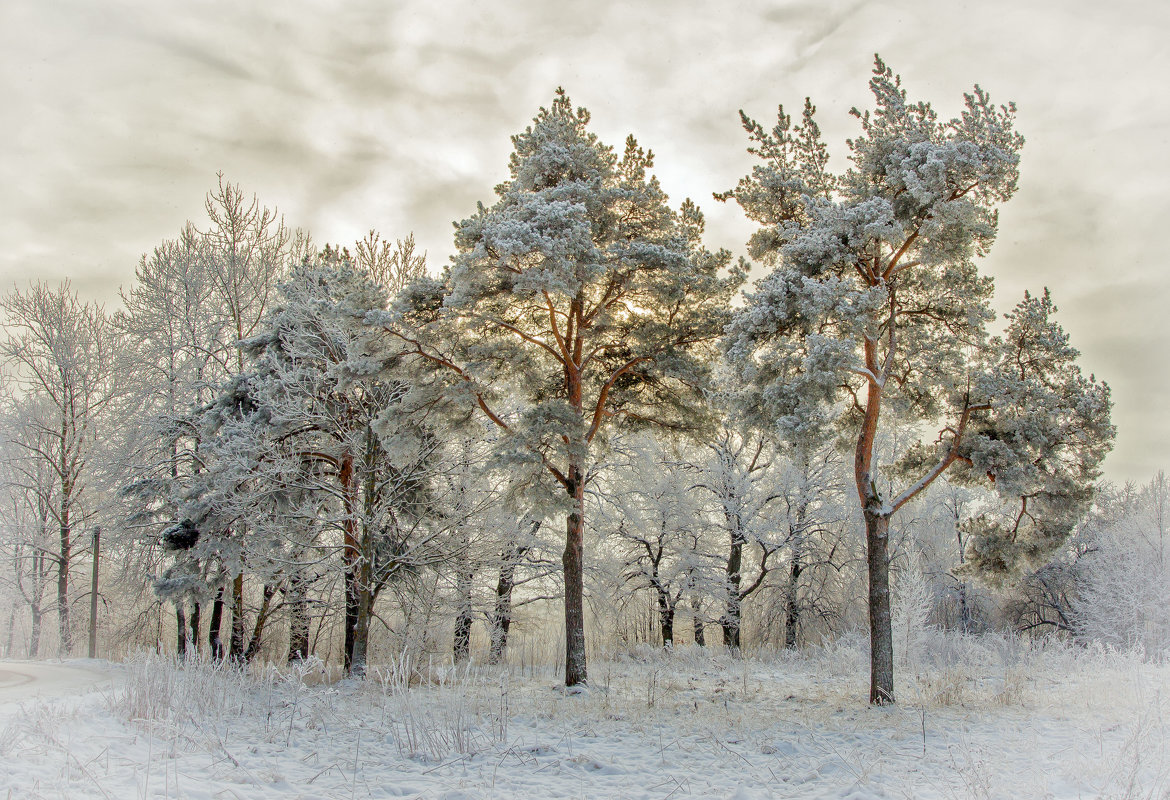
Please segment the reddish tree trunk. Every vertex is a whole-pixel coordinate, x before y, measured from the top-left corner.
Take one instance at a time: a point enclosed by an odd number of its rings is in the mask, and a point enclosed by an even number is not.
[[[883,397],[884,382],[871,379],[868,384],[865,412],[855,452],[855,482],[865,522],[868,577],[871,660],[871,704],[883,705],[895,702],[892,630],[889,582],[888,534],[890,510],[882,508],[882,501],[873,478],[873,451]],[[880,374],[876,340],[865,339],[866,368],[874,375]]]

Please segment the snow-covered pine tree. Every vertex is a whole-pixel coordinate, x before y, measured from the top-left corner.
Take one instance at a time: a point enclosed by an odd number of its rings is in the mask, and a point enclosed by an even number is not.
[[[585,488],[606,428],[614,424],[649,424],[680,428],[694,426],[702,415],[697,390],[706,378],[711,348],[726,322],[729,299],[742,279],[739,270],[721,278],[731,255],[706,251],[699,243],[704,220],[689,200],[674,212],[656,179],[648,175],[653,156],[629,137],[622,158],[587,129],[590,115],[559,90],[550,108],[541,108],[531,127],[514,137],[509,179],[496,187],[497,201],[457,225],[458,254],[440,279],[419,281],[404,291],[397,313],[371,319],[399,337],[416,357],[447,376],[451,389],[502,429],[517,470],[528,475],[542,473],[553,482],[567,518],[564,558],[567,686],[586,681],[583,580]],[[502,410],[507,400],[523,409],[509,416]]]
[[[972,476],[988,476],[1002,495],[1016,498],[1019,524],[988,524],[984,535],[1003,564],[1052,546],[1066,534],[1111,439],[1108,387],[1080,375],[1062,330],[1048,319],[1048,299],[1026,298],[1013,316],[1011,329],[1003,338],[990,338],[992,279],[979,274],[974,259],[988,252],[997,232],[996,205],[1009,199],[1016,189],[1022,137],[1014,131],[1014,106],[995,106],[979,86],[967,96],[961,116],[942,122],[928,103],[909,101],[899,79],[878,57],[870,84],[876,103],[873,112],[853,111],[863,130],[850,144],[852,166],[840,175],[827,171],[828,154],[808,100],[798,126],[781,110],[771,131],[743,114],[743,123],[761,162],[728,193],[761,228],[748,242],[751,255],[772,267],[729,328],[725,350],[744,381],[755,387],[747,400],[753,412],[776,420],[782,430],[798,432],[835,403],[855,428],[854,479],[866,530],[871,648],[871,703],[894,701],[888,539],[890,517],[954,463],[969,463]],[[880,478],[874,443],[885,419],[883,410],[940,431],[906,454],[903,467],[918,466],[904,488],[887,488]]]
[[[432,557],[433,531],[420,531],[418,521],[430,512],[429,472],[440,443],[401,406],[410,386],[386,370],[385,351],[363,318],[386,305],[384,290],[327,247],[323,257],[294,266],[254,335],[240,344],[248,371],[228,384],[220,398],[201,414],[213,462],[190,506],[200,525],[215,518],[215,527],[224,531],[242,522],[256,533],[249,537],[232,536],[242,560],[252,557],[252,567],[274,585],[289,586],[305,579],[288,570],[303,564],[334,550],[341,554],[345,587],[344,662],[350,671],[360,674],[365,669],[370,619],[379,592],[395,574],[419,567]],[[275,560],[263,551],[274,546],[281,551]],[[297,530],[314,532],[307,538],[289,535]]]
[[[220,172],[217,188],[207,195],[204,206],[211,224],[201,233],[204,243],[204,266],[213,287],[213,297],[224,313],[229,346],[251,336],[263,319],[278,282],[290,265],[298,263],[308,250],[307,237],[286,228],[278,212],[261,204],[256,196],[247,198],[238,185],[226,181]],[[242,658],[245,642],[243,595],[245,575],[241,572],[231,576],[232,624],[228,650],[231,657]],[[222,365],[227,375],[238,375],[244,371],[243,353],[231,346]]]
[[[1108,386],[1083,376],[1075,362],[1080,353],[1069,344],[1067,334],[1051,317],[1056,311],[1047,289],[1038,297],[1028,293],[1009,315],[1006,332],[991,339],[986,349],[988,364],[972,377],[971,396],[989,408],[971,419],[968,430],[954,448],[960,478],[989,477],[1004,503],[997,513],[981,514],[968,522],[969,550],[964,570],[993,581],[1043,563],[1059,548],[1090,508],[1101,463],[1112,447],[1115,430],[1110,421],[1111,402]]]

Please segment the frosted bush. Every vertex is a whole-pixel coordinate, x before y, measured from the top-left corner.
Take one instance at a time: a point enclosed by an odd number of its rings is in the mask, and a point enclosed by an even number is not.
[[[1093,535],[1093,547],[1081,560],[1083,579],[1072,609],[1079,639],[1099,643],[1115,649],[1135,651],[1150,659],[1162,659],[1170,655],[1170,536],[1167,531],[1170,484],[1164,473],[1159,473],[1149,484],[1134,492],[1127,489],[1107,511],[1113,518]]]

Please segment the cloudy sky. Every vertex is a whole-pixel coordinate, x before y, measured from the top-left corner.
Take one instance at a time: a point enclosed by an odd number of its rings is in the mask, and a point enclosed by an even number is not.
[[[538,0],[260,3],[126,0],[6,0],[0,7],[0,117],[5,121],[0,166],[0,286],[69,278],[83,295],[113,303],[142,253],[178,233],[185,220],[201,221],[203,198],[220,171],[320,241],[350,242],[372,227],[393,238],[413,231],[435,266],[449,258],[451,222],[469,215],[505,175],[510,135],[522,129],[559,84],[592,112],[595,131],[614,145],[631,132],[657,155],[656,171],[675,201],[693,196],[708,213],[708,245],[741,252],[750,228],[737,209],[710,200],[751,168],[736,110],[769,120],[780,102],[796,110],[808,94],[842,167],[843,140],[857,131],[848,109],[868,103],[867,78],[876,51],[900,74],[913,97],[932,101],[944,116],[958,112],[962,93],[978,82],[997,100],[1019,104],[1018,129],[1027,137],[1019,193],[1002,211],[1000,240],[985,266],[996,277],[999,307],[1007,311],[1027,289],[1050,287],[1085,367],[1113,386],[1119,440],[1105,467],[1108,478],[1144,480],[1170,462],[1170,415],[1161,412],[1170,395],[1170,274],[1162,245],[1170,210],[1170,108],[1163,79],[1170,74],[1170,6],[1161,2],[849,0],[546,2]]]

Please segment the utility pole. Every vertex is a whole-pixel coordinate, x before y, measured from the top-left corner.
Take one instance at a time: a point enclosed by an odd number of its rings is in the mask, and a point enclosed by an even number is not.
[[[95,526],[92,536],[92,576],[90,610],[90,618],[88,652],[88,657],[92,659],[97,658],[97,620],[99,573],[100,539],[101,531],[99,526]]]

